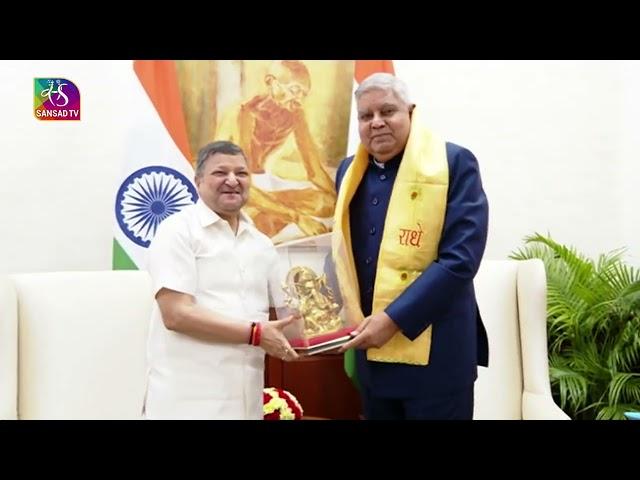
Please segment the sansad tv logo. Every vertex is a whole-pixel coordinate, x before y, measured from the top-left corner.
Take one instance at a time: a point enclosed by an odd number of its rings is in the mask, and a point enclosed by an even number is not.
[[[74,83],[69,80],[62,78],[34,78],[34,115],[39,120],[80,120],[80,94],[79,90]]]

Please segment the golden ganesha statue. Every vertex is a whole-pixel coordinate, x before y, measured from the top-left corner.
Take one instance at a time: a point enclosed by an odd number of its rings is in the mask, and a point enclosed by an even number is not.
[[[297,309],[304,320],[304,336],[308,338],[327,333],[335,332],[342,327],[342,320],[338,314],[340,306],[335,302],[333,292],[327,284],[326,274],[317,275],[313,269],[305,266],[295,266],[288,273],[282,287],[286,295],[286,304],[291,308]]]

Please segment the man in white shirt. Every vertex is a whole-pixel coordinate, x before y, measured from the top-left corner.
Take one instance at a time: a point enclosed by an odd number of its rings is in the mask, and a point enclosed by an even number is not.
[[[196,203],[172,215],[160,224],[149,250],[149,269],[156,301],[153,308],[148,344],[149,371],[145,415],[149,419],[262,419],[262,398],[265,352],[286,361],[298,358],[281,331],[294,317],[268,322],[269,303],[279,293],[278,257],[271,240],[256,229],[241,209],[247,203],[251,180],[246,158],[242,150],[231,142],[219,141],[208,144],[199,151],[194,180],[200,197]]]

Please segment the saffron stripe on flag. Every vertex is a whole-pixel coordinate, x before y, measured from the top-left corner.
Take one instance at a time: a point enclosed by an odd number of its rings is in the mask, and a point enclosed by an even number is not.
[[[357,84],[361,83],[366,77],[378,72],[383,72],[395,74],[394,68],[392,60],[355,60],[354,75]]]
[[[190,150],[184,113],[181,98],[175,61],[169,60],[160,61],[152,60],[136,60],[134,64],[134,70],[147,94],[155,107],[157,112],[170,135],[186,159],[191,163],[192,156]]]

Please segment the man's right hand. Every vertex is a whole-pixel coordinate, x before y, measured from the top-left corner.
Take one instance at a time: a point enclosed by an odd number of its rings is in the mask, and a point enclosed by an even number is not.
[[[287,361],[295,360],[300,357],[291,346],[282,331],[286,327],[297,319],[295,315],[290,315],[280,320],[270,321],[261,324],[262,329],[260,341],[260,347],[264,349],[267,354],[281,359]]]

